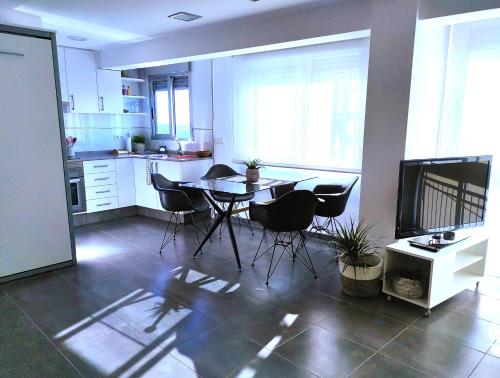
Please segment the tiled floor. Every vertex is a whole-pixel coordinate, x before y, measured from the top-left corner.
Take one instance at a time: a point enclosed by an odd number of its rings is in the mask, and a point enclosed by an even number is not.
[[[398,301],[387,302],[383,296],[368,300],[357,300],[341,294],[337,266],[328,264],[330,256],[318,240],[309,245],[320,277],[315,281],[308,270],[284,257],[268,287],[264,284],[267,262],[260,259],[253,269],[250,264],[260,238],[259,231],[253,237],[246,227],[235,227],[244,267],[242,272],[237,271],[228,238],[212,240],[196,260],[190,259],[195,247],[194,235],[188,226],[162,257],[157,253],[164,227],[164,223],[141,216],[77,228],[78,266],[0,286],[0,377],[141,376],[180,377],[202,376],[207,377],[341,377],[401,377],[450,376],[495,377],[500,369],[500,291],[489,285],[480,286],[479,291],[465,291],[433,310],[431,318],[422,318],[422,310]]]

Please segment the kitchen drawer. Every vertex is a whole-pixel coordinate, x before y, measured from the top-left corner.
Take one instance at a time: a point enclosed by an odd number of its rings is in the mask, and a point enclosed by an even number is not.
[[[90,187],[116,184],[116,172],[102,172],[104,173],[86,174],[85,175],[85,187]]]
[[[115,185],[103,185],[105,186],[86,187],[85,192],[86,190],[86,198],[87,200],[91,200],[112,197],[117,197],[118,195],[117,186]]]
[[[113,209],[118,208],[118,202],[117,197],[112,197],[108,198],[90,200],[87,200],[87,213],[95,212]]]
[[[116,171],[116,163],[115,159],[106,159],[104,160],[85,161],[83,162],[84,166],[84,174],[91,174],[105,172],[109,172]]]

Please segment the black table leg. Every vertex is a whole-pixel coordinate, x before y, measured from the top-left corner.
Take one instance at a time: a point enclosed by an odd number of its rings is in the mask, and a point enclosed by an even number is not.
[[[204,190],[202,192],[203,194],[218,213],[218,216],[208,231],[201,243],[200,243],[193,256],[193,260],[201,250],[202,248],[210,238],[220,224],[223,220],[226,215],[226,212],[221,209]]]
[[[240,260],[237,244],[232,225],[231,219],[231,215],[234,203],[235,203],[235,196],[233,196],[231,202],[230,202],[226,212],[226,216],[228,229],[230,237],[232,244],[234,254],[237,262],[239,272],[240,271],[242,270]]]

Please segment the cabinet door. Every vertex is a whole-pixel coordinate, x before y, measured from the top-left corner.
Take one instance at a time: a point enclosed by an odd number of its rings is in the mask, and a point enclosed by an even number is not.
[[[149,169],[147,169],[147,165],[150,164],[150,160],[144,159],[134,159],[135,186],[136,196],[136,205],[153,209],[157,209],[158,195],[151,183],[149,175]]]
[[[80,113],[99,113],[97,91],[95,57],[94,52],[85,50],[69,48],[65,48],[65,53],[67,80],[70,109],[71,112]]]
[[[66,65],[65,56],[65,48],[60,46],[57,47],[58,60],[59,76],[60,82],[61,100],[64,102],[69,102],[69,99],[67,81]]]
[[[186,161],[181,163],[181,181],[197,182],[201,180],[200,177],[206,174],[206,173],[213,165],[213,159],[206,159],[202,160]]]
[[[172,181],[181,181],[181,175],[180,162],[164,161],[153,161],[154,172],[159,173],[168,179]],[[161,204],[159,199],[158,202],[158,210],[164,210]]]
[[[121,76],[120,71],[97,69],[97,83],[99,106],[99,113],[115,114],[119,114],[123,113],[123,106],[121,90]]]
[[[125,158],[127,159],[117,159],[116,162],[117,184],[118,190],[118,201],[119,207],[134,206],[136,203],[135,184],[135,180],[133,159]]]

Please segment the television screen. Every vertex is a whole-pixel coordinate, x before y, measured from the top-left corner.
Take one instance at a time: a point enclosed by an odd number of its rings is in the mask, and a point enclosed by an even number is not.
[[[396,229],[396,239],[442,232],[467,227],[482,225],[484,220],[492,156],[474,156],[472,157],[464,157],[401,161],[400,165]]]

